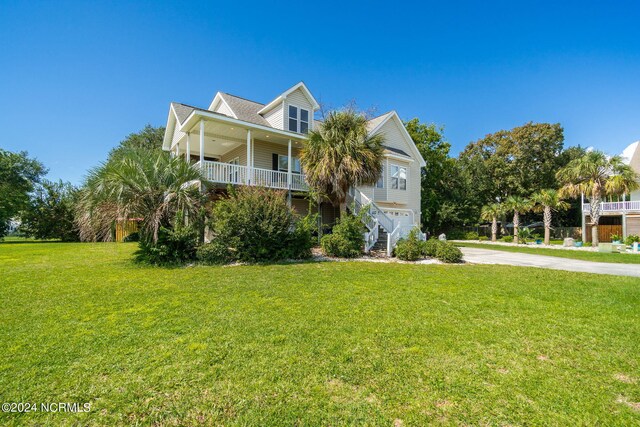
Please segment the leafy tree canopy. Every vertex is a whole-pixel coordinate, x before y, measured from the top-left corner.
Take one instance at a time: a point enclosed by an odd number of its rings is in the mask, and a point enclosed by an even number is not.
[[[165,131],[164,126],[154,127],[149,124],[147,124],[141,131],[129,134],[120,144],[109,153],[108,161],[121,156],[129,150],[134,149],[161,150]]]
[[[468,188],[461,173],[457,160],[449,156],[451,146],[444,138],[443,134],[444,128],[433,124],[421,123],[417,117],[405,122],[405,127],[426,162],[426,168],[422,170],[421,183],[421,207],[423,228],[433,233],[461,225],[470,220],[474,220],[473,211],[469,198]]]
[[[6,232],[9,220],[17,215],[28,206],[29,200],[29,195],[36,185],[47,172],[43,164],[36,160],[29,157],[27,152],[14,153],[6,150],[0,149],[0,237],[4,236]]]
[[[74,222],[74,206],[77,199],[78,191],[72,184],[60,181],[54,182],[44,180],[36,188],[27,207],[21,215],[22,222],[21,229],[26,235],[41,239],[59,239],[63,241],[78,241],[80,236]]]

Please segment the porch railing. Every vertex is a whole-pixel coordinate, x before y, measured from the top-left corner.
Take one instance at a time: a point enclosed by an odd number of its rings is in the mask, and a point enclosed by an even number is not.
[[[308,191],[308,187],[305,181],[304,175],[295,173],[291,175],[291,183],[289,186],[288,176],[287,172],[277,171],[265,169],[212,161],[204,161],[202,165],[198,162],[194,165],[199,168],[202,167],[204,177],[209,181],[216,183],[242,185],[254,185],[280,189],[290,189],[296,191]]]
[[[611,212],[634,211],[640,211],[640,201],[627,201],[623,202],[601,202],[600,207],[601,212]],[[590,213],[590,204],[587,203],[583,205],[583,212]]]

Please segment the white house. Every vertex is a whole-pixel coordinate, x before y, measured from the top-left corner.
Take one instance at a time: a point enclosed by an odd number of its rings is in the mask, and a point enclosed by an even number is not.
[[[304,83],[300,82],[265,104],[222,92],[217,92],[208,108],[200,108],[175,102],[170,105],[163,148],[194,163],[201,168],[206,179],[218,187],[218,192],[223,193],[228,185],[256,185],[288,190],[292,206],[302,214],[306,213],[309,204],[304,197],[308,189],[298,155],[307,138],[306,134],[320,123],[315,119],[319,104]],[[358,209],[364,205],[370,205],[370,213],[367,219],[367,249],[386,241],[388,252],[393,248],[398,238],[406,234],[412,228],[420,225],[421,169],[426,163],[394,110],[369,120],[368,127],[370,134],[382,134],[385,138],[383,172],[376,185],[349,189],[349,203]],[[337,214],[336,209],[328,203],[321,203],[319,210],[323,223],[332,224]]]
[[[599,236],[601,241],[611,241],[610,236],[613,233],[621,235],[623,237],[630,235],[640,235],[640,190],[636,190],[628,194],[624,195],[621,201],[616,201],[602,202],[600,207],[601,215],[599,231]],[[621,155],[625,163],[629,165],[638,173],[640,173],[640,140],[628,146]],[[582,220],[583,240],[587,241],[591,239],[590,235],[591,231],[588,225],[590,221],[589,217],[590,209],[590,204],[584,203],[582,210]],[[600,232],[602,228],[605,232]]]

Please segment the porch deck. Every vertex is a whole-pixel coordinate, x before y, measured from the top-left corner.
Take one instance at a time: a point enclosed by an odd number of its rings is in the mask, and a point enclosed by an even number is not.
[[[602,213],[611,213],[634,212],[640,212],[640,201],[626,201],[622,202],[601,202],[600,207]],[[583,206],[583,212],[588,213],[590,212],[590,204],[586,203]]]
[[[216,183],[239,185],[255,185],[278,189],[282,189],[296,191],[308,191],[308,187],[305,180],[305,175],[301,173],[293,173],[289,174],[286,172],[259,168],[213,161],[199,161],[194,166],[202,168],[205,178],[209,181]]]

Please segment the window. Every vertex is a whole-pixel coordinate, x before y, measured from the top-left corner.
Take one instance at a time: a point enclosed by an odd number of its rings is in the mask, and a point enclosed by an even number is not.
[[[310,115],[308,110],[289,105],[288,117],[289,119],[289,131],[301,133],[307,133],[309,129],[309,125]]]
[[[288,172],[288,156],[284,155],[278,155],[278,170],[284,172]],[[292,157],[292,173],[301,173],[301,167],[299,158],[295,157]]]
[[[377,182],[376,183],[375,187],[380,189],[384,188],[384,168],[383,168]]]
[[[406,190],[406,186],[407,182],[406,180],[407,176],[407,171],[406,167],[402,167],[395,165],[391,165],[391,188],[393,189]]]

